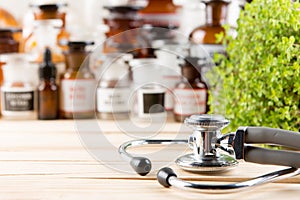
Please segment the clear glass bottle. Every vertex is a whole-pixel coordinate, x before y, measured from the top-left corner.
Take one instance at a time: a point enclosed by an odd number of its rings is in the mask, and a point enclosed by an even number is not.
[[[229,0],[207,0],[203,2],[206,4],[206,23],[203,25],[196,28],[191,32],[189,37],[191,42],[195,44],[204,44],[206,49],[212,58],[216,52],[225,54],[225,50],[223,46],[222,47],[221,42],[218,43],[216,38],[216,34],[223,33],[225,34],[225,31],[223,27],[225,21],[226,23],[228,6],[231,1]]]
[[[37,20],[33,23],[35,27],[33,33],[30,38],[26,41],[25,48],[25,52],[28,53],[32,54],[34,59],[35,59],[35,62],[40,63],[43,61],[43,56],[45,48],[48,47],[51,49],[53,62],[56,63],[60,63],[64,62],[64,57],[62,53],[62,49],[57,46],[57,44],[56,39],[59,32],[59,28],[62,24],[61,20],[51,19],[47,20]]]
[[[45,51],[44,56],[44,61],[40,66],[39,70],[39,74],[40,82],[38,88],[38,119],[43,120],[51,120],[58,119],[58,99],[58,87],[56,83],[56,77],[57,71],[55,66],[52,62],[51,51],[48,47]]]
[[[36,119],[36,114],[35,108],[36,101],[35,94],[36,88],[31,81],[32,76],[31,74],[32,72],[29,66],[29,63],[27,55],[21,54],[9,54],[1,57],[1,60],[4,60],[6,64],[2,66],[4,74],[4,82],[1,88],[1,104],[2,106],[1,110],[3,118],[10,119]]]
[[[86,51],[85,47],[88,45],[93,45],[93,42],[79,41],[69,41],[68,44],[69,50],[65,52],[66,68],[67,66],[66,72],[61,76],[60,95],[60,114],[61,118],[68,119],[78,119],[93,118],[95,115],[95,97],[96,83],[95,78],[93,74],[90,70],[88,63],[89,62],[84,60],[87,58],[90,52]]]
[[[113,55],[108,55],[103,64],[104,67],[108,61],[109,63],[106,69],[99,82],[97,90],[97,108],[98,116],[102,119],[125,119],[129,118],[129,110],[130,110],[128,98],[131,92],[131,76],[128,65],[122,57],[125,57],[121,55],[111,54]],[[118,60],[111,62],[115,58]]]
[[[62,24],[62,25],[58,34],[57,35],[57,45],[63,47],[60,42],[61,40],[66,41],[68,41],[70,37],[70,33],[66,30],[66,12],[62,9],[68,5],[65,3],[58,3],[56,4],[37,4],[31,5],[36,8],[34,11],[34,19],[37,20],[43,20],[54,19],[61,20]]]
[[[131,110],[132,111],[131,115],[133,119],[144,121],[161,121],[168,116],[165,110],[165,103],[166,89],[163,82],[162,78],[163,76],[161,67],[159,63],[158,59],[152,59],[148,58],[146,59],[134,59],[129,62],[132,71],[133,77],[133,89],[134,93],[130,99],[132,107]]]
[[[207,113],[208,109],[207,103],[208,97],[208,87],[206,83],[202,80],[198,62],[200,58],[194,57],[186,57],[184,61],[181,65],[182,69],[182,80],[178,83],[173,91],[175,99],[174,104],[174,115],[175,121],[179,122],[183,122],[185,118],[191,115],[196,114],[202,114]]]

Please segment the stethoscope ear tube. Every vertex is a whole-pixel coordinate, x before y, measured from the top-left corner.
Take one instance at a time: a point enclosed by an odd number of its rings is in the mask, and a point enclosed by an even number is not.
[[[288,166],[296,168],[300,168],[300,152],[293,151],[273,150],[264,148],[256,147],[249,145],[245,145],[244,148],[244,160],[248,162],[251,162],[261,164],[268,164],[273,165]]]

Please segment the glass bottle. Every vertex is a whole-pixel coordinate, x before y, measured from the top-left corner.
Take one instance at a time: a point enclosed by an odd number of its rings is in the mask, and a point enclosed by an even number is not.
[[[52,62],[51,51],[48,47],[45,51],[44,56],[44,61],[40,66],[39,70],[39,74],[40,82],[38,88],[38,119],[43,120],[50,120],[57,119],[58,117],[58,87],[56,84],[56,73],[57,73],[55,65]]]
[[[45,48],[48,47],[51,49],[53,62],[56,63],[60,63],[64,61],[64,57],[63,56],[62,51],[57,45],[56,39],[59,31],[58,28],[61,27],[62,23],[60,20],[52,19],[48,19],[50,20],[36,20],[34,23],[34,30],[32,35],[26,43],[25,46],[25,52],[28,53],[32,54],[34,58],[37,63],[41,63],[43,60],[43,56]]]
[[[141,8],[141,7],[130,5],[124,5],[122,6],[104,6],[104,8],[108,10],[109,14],[104,19],[104,23],[109,27],[109,31],[105,33],[108,39],[104,42],[104,53],[115,53],[117,52],[122,53],[126,53],[130,52],[137,58],[153,57],[153,52],[149,52],[147,48],[142,47],[149,47],[143,35],[142,31],[135,28],[140,28],[142,25],[142,21],[140,17],[139,17],[137,13]]]
[[[225,31],[223,27],[222,27],[226,21],[227,15],[228,6],[230,2],[230,0],[207,0],[203,2],[206,4],[206,23],[202,26],[200,26],[196,28],[191,32],[189,37],[191,42],[197,44],[205,44],[205,49],[207,50],[211,57],[213,57],[213,54],[216,52],[225,54],[225,50],[221,43],[217,43],[216,34],[223,33],[225,34]]]
[[[31,79],[32,77],[28,59],[26,55],[22,54],[7,54],[0,57],[5,61],[6,65],[2,66],[4,75],[4,82],[1,88],[1,103],[2,107],[1,110],[3,118],[12,119],[36,119],[35,105],[36,106],[35,92],[36,88],[33,84]]]
[[[194,57],[186,57],[184,61],[181,65],[182,75],[183,76],[182,81],[178,83],[173,91],[175,99],[174,104],[174,113],[175,121],[179,122],[183,122],[185,118],[191,115],[196,114],[202,114],[207,113],[208,109],[207,103],[208,97],[208,88],[206,83],[201,79],[201,75],[198,62],[200,58]]]
[[[57,35],[57,45],[61,45],[60,40],[68,41],[70,37],[70,33],[66,30],[66,12],[62,10],[62,8],[67,6],[67,4],[65,3],[58,3],[56,4],[41,4],[31,5],[36,8],[38,8],[34,10],[34,19],[37,20],[41,20],[54,19],[61,20],[62,24],[62,25],[58,34]]]
[[[21,32],[21,29],[15,28],[0,28],[0,54],[11,53],[15,53],[19,51],[19,42],[15,40],[14,35],[14,33],[19,32]],[[0,62],[0,86],[1,86],[3,79],[3,73],[1,67],[2,64]]]
[[[131,112],[132,119],[136,119],[139,121],[158,121],[162,122],[167,116],[165,109],[165,103],[166,89],[163,82],[162,77],[162,70],[158,59],[147,58],[145,59],[134,59],[129,62],[131,69],[133,77],[133,89],[134,93],[131,97],[130,102],[131,108],[132,114]]]
[[[179,17],[178,10],[179,12],[179,7],[174,4],[172,0],[149,0],[147,6],[141,10],[139,12],[140,17],[143,19],[143,23],[154,27],[171,28],[178,28],[179,26]]]
[[[108,61],[109,65],[102,76],[98,85],[97,92],[97,106],[98,116],[102,119],[125,119],[129,118],[129,105],[128,98],[131,92],[131,76],[128,64],[125,63],[126,58],[125,59],[122,57],[126,57],[126,54],[124,56],[120,55],[112,54],[107,56],[103,65],[104,67]],[[111,61],[116,58],[118,59],[112,62]]]
[[[79,41],[69,41],[68,44],[69,50],[65,52],[66,68],[67,66],[66,72],[61,76],[60,103],[60,117],[67,119],[77,118],[75,119],[93,118],[95,113],[95,98],[96,82],[94,76],[91,72],[89,67],[88,60],[84,61],[88,56],[90,52],[86,51],[85,48],[88,45],[93,45],[93,42]]]
[[[17,27],[19,25],[17,21],[13,15],[6,10],[2,8],[0,8],[0,23],[2,27]]]

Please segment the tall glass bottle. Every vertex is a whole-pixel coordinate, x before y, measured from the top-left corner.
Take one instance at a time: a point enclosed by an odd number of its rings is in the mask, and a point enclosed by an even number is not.
[[[194,57],[187,57],[181,65],[182,69],[182,80],[178,83],[173,91],[175,99],[174,104],[174,117],[177,122],[183,122],[185,118],[191,115],[196,114],[205,114],[208,110],[207,102],[208,92],[208,87],[206,83],[202,80],[198,62],[200,58]]]
[[[17,32],[21,32],[21,29],[15,28],[0,28],[0,54],[11,53],[15,53],[19,51],[19,42],[16,40],[15,39],[13,34]],[[2,64],[0,61],[0,86],[1,86],[3,79],[3,74],[1,66]]]
[[[66,29],[66,12],[62,10],[62,8],[67,6],[67,4],[62,4],[56,3],[58,4],[37,4],[32,6],[36,7],[36,8],[34,12],[34,19],[37,20],[41,20],[54,19],[61,20],[62,24],[62,25],[59,32],[57,36],[57,44],[60,45],[60,40],[68,40],[70,36],[70,34]]]
[[[149,0],[147,6],[143,9],[138,12],[143,20],[143,23],[146,24],[151,25],[155,27],[172,28],[178,28],[179,24],[178,6],[176,6],[173,2],[173,0]]]
[[[67,119],[77,118],[75,119],[93,118],[95,114],[95,96],[96,82],[94,76],[90,70],[87,61],[84,62],[90,52],[86,51],[85,47],[88,45],[93,45],[93,42],[77,41],[69,41],[68,44],[69,50],[65,54],[66,65],[67,69],[65,73],[61,76],[60,105],[60,117]]]
[[[216,34],[223,33],[225,33],[225,31],[223,27],[222,27],[226,21],[227,15],[228,6],[230,2],[230,0],[207,0],[203,2],[206,4],[206,21],[205,25],[197,27],[197,28],[192,31],[189,37],[191,42],[192,42],[196,44],[205,44],[205,47],[208,52],[212,57],[215,52],[221,53],[225,53],[224,49],[221,45],[221,43],[218,43],[216,38]]]
[[[52,63],[51,52],[49,48],[47,48],[44,53],[44,61],[40,66],[39,70],[39,74],[40,82],[38,88],[38,119],[43,120],[50,120],[57,119],[58,117],[58,87],[56,84],[56,73],[57,73],[55,65]]]

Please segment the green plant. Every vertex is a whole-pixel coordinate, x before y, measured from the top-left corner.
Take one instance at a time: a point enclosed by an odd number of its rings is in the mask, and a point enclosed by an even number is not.
[[[210,93],[211,112],[224,114],[227,118],[231,120],[231,128],[235,129],[239,126],[266,126],[298,131],[300,127],[300,45],[300,3],[287,0],[255,0],[250,4],[246,4],[245,9],[241,14],[238,21],[237,37],[233,38],[227,34],[222,39],[227,44],[227,50],[228,56],[217,55],[216,58],[220,64],[210,75],[210,79],[212,84],[214,93]]]

